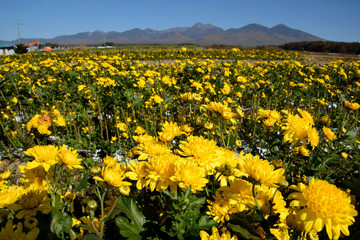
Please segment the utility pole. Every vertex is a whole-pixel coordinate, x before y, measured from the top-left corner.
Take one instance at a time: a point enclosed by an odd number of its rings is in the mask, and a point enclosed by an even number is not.
[[[105,37],[106,33],[104,32],[103,31],[104,41],[104,47],[106,47],[106,35]]]
[[[19,22],[17,18],[17,24],[18,32],[18,36],[19,44],[21,44],[20,31]]]

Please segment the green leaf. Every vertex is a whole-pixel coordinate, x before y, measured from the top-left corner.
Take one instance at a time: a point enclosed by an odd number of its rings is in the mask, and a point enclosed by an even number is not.
[[[166,189],[166,191],[165,189],[162,193],[170,197],[173,201],[178,199],[178,195],[177,192],[173,191],[175,192],[170,192],[170,191]]]
[[[236,136],[235,138],[234,134],[230,134],[227,136],[228,140],[227,138],[228,144],[227,146],[230,147],[228,146],[233,146],[234,145],[236,141]]]
[[[85,224],[80,224],[80,227],[88,231],[89,232],[94,232],[94,230],[89,226]]]
[[[256,213],[254,213],[254,220],[258,222],[260,222],[264,220],[263,218],[260,214]]]
[[[55,194],[55,199],[53,208],[54,212],[60,211],[62,209],[63,205],[61,201],[61,197],[58,193],[56,196]]]
[[[134,222],[130,223],[129,220],[125,217],[120,216],[115,219],[116,226],[117,225],[120,230],[120,234],[128,239],[133,240],[141,240],[140,234],[141,230],[138,226],[133,223]]]
[[[61,234],[65,232],[68,233],[72,226],[72,220],[71,216],[64,212],[61,212],[56,210],[52,212],[52,219],[50,225],[50,230],[54,233],[59,237],[60,235]]]
[[[198,206],[202,205],[206,202],[206,198],[204,197],[202,198],[197,198],[196,200],[192,200],[191,202],[191,206],[195,206],[198,205]]]
[[[260,238],[256,237],[253,235],[246,229],[238,225],[234,225],[229,223],[228,225],[227,223],[227,227],[228,227],[235,232],[239,234],[245,239],[249,239],[256,240]]]
[[[199,220],[198,225],[199,229],[203,229],[206,230],[213,226],[216,226],[218,223],[215,221],[211,219],[209,221],[208,216],[203,215],[205,216],[202,216]]]
[[[84,189],[90,187],[90,183],[88,181],[88,175],[85,175],[82,180],[81,180],[79,184],[76,188],[75,192],[79,192]]]
[[[185,194],[185,196],[183,197],[188,198],[191,193],[191,186],[190,186],[186,189]]]
[[[126,214],[127,218],[122,216],[117,217],[115,221],[120,230],[120,234],[125,237],[129,239],[141,239],[140,234],[139,236],[140,232],[141,232],[145,230],[145,228],[143,227],[146,222],[146,220],[143,214],[138,209],[134,201],[130,198],[124,197],[120,197],[118,200],[117,206],[119,210]]]
[[[101,238],[94,234],[87,234],[80,239],[84,240],[101,240]]]
[[[357,138],[357,130],[355,129],[353,129],[349,131],[346,134],[346,139],[343,141],[347,144],[351,145],[355,145]]]

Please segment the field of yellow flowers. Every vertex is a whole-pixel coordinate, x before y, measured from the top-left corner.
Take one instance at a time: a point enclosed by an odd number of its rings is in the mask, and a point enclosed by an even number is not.
[[[336,61],[318,66],[297,52],[275,52],[255,50],[178,48],[121,49],[102,51],[68,51],[39,54],[35,53],[0,57],[0,169],[0,239],[218,239],[360,239],[360,228],[358,217],[360,194],[360,135],[359,131],[360,85],[360,62]]]

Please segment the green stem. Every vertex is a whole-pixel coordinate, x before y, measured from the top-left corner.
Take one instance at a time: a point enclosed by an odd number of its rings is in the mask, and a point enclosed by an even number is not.
[[[104,140],[103,131],[103,121],[101,116],[102,114],[101,115],[101,110],[99,100],[98,96],[96,100],[97,104],[99,116],[100,128],[101,133],[100,131],[101,135],[100,133],[101,136],[101,139]]]
[[[50,181],[49,181],[47,172],[45,172],[45,177],[49,190],[52,200],[52,206],[55,207],[56,203],[56,202],[53,190],[51,184],[50,186]]]
[[[105,222],[104,219],[104,203],[106,192],[105,190],[101,197],[100,201],[101,209],[101,217],[100,224],[101,222],[100,231],[101,235],[103,235]]]
[[[107,217],[105,219],[104,217],[104,221],[105,223],[108,219],[109,217],[110,219],[110,216],[114,209],[117,203],[118,200],[117,197],[111,208],[109,212]]]
[[[255,194],[255,189],[256,183],[253,183],[252,189],[252,193],[255,201],[256,207],[257,205],[257,210],[260,211],[260,208],[258,203],[257,200],[256,195],[258,194]]]
[[[6,131],[3,124],[1,120],[0,119],[0,124],[3,131],[11,144],[12,146],[13,144],[14,150],[17,150],[18,149],[14,143],[11,139],[10,135],[9,137],[8,131]]]
[[[105,221],[104,218],[104,204],[105,196],[107,192],[107,190],[106,188],[102,194],[101,195],[99,188],[96,188],[96,189],[95,193],[98,198],[99,198],[100,202],[101,210],[100,227],[100,236],[103,236],[104,230]]]
[[[91,221],[91,224],[96,234],[102,239],[102,235],[101,234],[97,229],[94,224],[93,218]]]

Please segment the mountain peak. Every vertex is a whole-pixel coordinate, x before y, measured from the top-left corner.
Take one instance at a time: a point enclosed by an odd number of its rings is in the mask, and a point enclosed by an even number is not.
[[[241,28],[236,29],[232,28],[227,30],[228,33],[235,34],[242,33],[246,33],[263,32],[268,32],[270,29],[260,24],[252,23],[253,24],[249,24]]]
[[[199,22],[195,24],[190,28],[199,28],[204,29],[215,28],[219,28],[211,24],[204,24]]]
[[[263,32],[269,31],[269,28],[264,26],[260,24],[258,24],[252,23],[254,24],[249,24],[241,28],[240,29],[245,32],[252,32],[265,31]]]
[[[260,24],[255,23],[252,23],[247,25],[243,26],[245,27],[266,27]]]
[[[270,29],[281,29],[279,28],[286,29],[292,29],[290,28],[284,24],[279,24],[275,26]]]
[[[185,36],[195,39],[200,37],[202,36],[215,34],[224,32],[224,30],[218,27],[211,24],[207,24],[197,23],[191,27],[187,29],[184,33]]]

